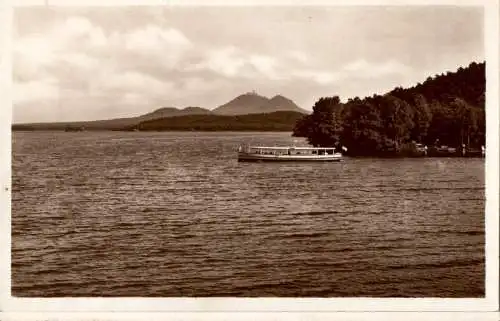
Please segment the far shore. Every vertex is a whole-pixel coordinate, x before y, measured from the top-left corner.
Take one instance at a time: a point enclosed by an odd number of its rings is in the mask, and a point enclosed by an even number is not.
[[[11,132],[22,133],[45,132],[56,132],[71,136],[78,135],[82,136],[86,133],[98,133],[115,132],[135,134],[144,133],[229,133],[234,133],[239,134],[244,133],[248,134],[271,133],[289,133],[291,139],[298,140],[302,139],[299,137],[293,137],[291,130],[214,130],[193,130],[189,129],[181,130],[149,130],[139,131],[127,130],[93,129],[73,131],[66,131],[60,128],[43,128],[31,129],[13,128]],[[465,152],[457,149],[453,151],[446,151],[448,152],[439,151],[437,147],[431,146],[427,154],[421,153],[410,153],[406,152],[400,153],[384,153],[365,155],[349,155],[349,153],[343,153],[345,157],[362,159],[365,158],[390,159],[417,158],[484,158],[485,154],[480,149],[466,149]]]

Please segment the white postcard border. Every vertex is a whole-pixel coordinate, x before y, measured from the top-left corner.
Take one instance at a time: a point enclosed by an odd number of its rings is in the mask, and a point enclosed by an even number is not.
[[[0,241],[2,245],[0,255],[0,310],[13,313],[42,311],[49,312],[77,312],[106,311],[137,312],[141,311],[174,312],[214,312],[221,311],[242,312],[259,311],[263,312],[302,311],[318,312],[323,311],[407,311],[498,311],[499,231],[498,203],[499,188],[498,184],[499,172],[499,78],[499,40],[499,11],[498,0],[474,1],[470,0],[408,1],[399,0],[349,1],[345,0],[333,1],[316,0],[310,1],[286,0],[223,1],[179,0],[153,0],[149,1],[129,0],[91,0],[87,1],[77,0],[66,1],[60,0],[17,0],[10,4],[5,1],[1,3],[0,30],[0,95],[2,103],[0,110],[1,127],[0,156],[2,167],[0,171],[0,201],[2,212],[0,218]],[[386,4],[403,5],[415,4],[422,5],[485,5],[485,46],[487,78],[487,87],[486,100],[487,104],[486,183],[486,297],[479,299],[447,299],[433,298],[414,299],[336,298],[327,299],[291,298],[250,299],[246,298],[67,298],[62,299],[16,298],[11,296],[10,283],[10,252],[11,238],[10,225],[11,153],[12,85],[12,62],[11,58],[12,42],[12,5],[16,6],[47,5],[68,5],[83,6],[106,5],[110,6],[127,5],[302,5],[367,5],[382,5]]]

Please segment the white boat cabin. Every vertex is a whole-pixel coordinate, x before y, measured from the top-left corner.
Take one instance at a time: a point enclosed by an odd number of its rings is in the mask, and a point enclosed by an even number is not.
[[[240,147],[239,151],[249,154],[266,155],[332,155],[336,154],[335,148],[329,147],[330,148],[316,147],[275,147],[253,146],[248,146],[246,147]]]

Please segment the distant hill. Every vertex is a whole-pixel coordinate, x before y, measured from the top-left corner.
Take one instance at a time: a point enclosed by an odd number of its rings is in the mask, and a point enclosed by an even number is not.
[[[187,107],[183,109],[180,109],[172,107],[164,107],[149,113],[135,117],[110,119],[106,120],[71,122],[43,123],[15,124],[12,125],[12,130],[69,130],[82,128],[86,130],[119,130],[125,127],[132,126],[144,121],[161,118],[168,117],[191,115],[206,115],[211,114],[210,110],[198,107]]]
[[[183,109],[179,109],[174,107],[164,107],[138,117],[139,122],[154,119],[168,117],[180,116],[191,115],[204,115],[211,114],[210,110],[198,107],[187,107]]]
[[[292,131],[295,124],[304,114],[299,112],[291,111],[276,111],[278,112],[256,114],[238,115],[190,115],[170,117],[145,121],[140,123],[136,126],[129,127],[127,130],[153,131],[186,131],[190,130],[197,131]]]
[[[252,92],[240,95],[227,103],[218,107],[213,110],[213,113],[220,115],[241,115],[248,114],[269,113],[277,111],[292,111],[305,114],[309,113],[299,107],[291,100],[283,96],[278,95],[270,99]]]
[[[12,130],[64,130],[69,131],[92,130],[122,130],[137,127],[138,124],[158,119],[187,116],[195,116],[196,121],[201,121],[205,116],[208,122],[212,121],[221,122],[221,118],[207,117],[210,116],[229,116],[255,114],[268,114],[280,111],[288,111],[293,113],[289,115],[285,114],[279,114],[279,118],[295,117],[295,113],[301,115],[308,114],[308,112],[300,108],[291,100],[283,96],[278,95],[270,99],[254,93],[249,93],[238,96],[224,105],[218,107],[212,111],[198,107],[187,107],[183,109],[172,107],[164,107],[136,117],[119,118],[104,120],[88,121],[66,122],[38,123],[12,124]],[[269,120],[267,117],[256,116],[251,119],[259,119],[263,121],[278,124],[282,120],[276,119]],[[251,125],[251,127],[258,131],[258,126]],[[187,120],[187,117],[180,120]],[[231,121],[241,121],[232,119]],[[288,120],[284,120],[287,125]],[[281,125],[275,125],[281,128]]]

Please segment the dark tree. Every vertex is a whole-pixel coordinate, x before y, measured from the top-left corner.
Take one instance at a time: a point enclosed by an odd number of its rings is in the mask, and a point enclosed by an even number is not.
[[[340,119],[339,119],[341,111],[340,99],[336,96],[332,97],[319,99],[314,106],[312,114],[304,117],[304,119],[300,121],[298,130],[305,132],[309,143],[314,146],[334,146],[338,144],[342,130]],[[310,126],[305,130],[304,126]]]
[[[403,100],[391,95],[386,95],[377,99],[384,124],[383,134],[385,135],[385,141],[390,144],[385,146],[390,151],[399,152],[403,144],[409,141],[411,132],[414,126],[413,119],[413,111],[408,103]]]
[[[410,103],[413,107],[414,115],[413,120],[414,126],[412,130],[410,135],[411,139],[415,141],[424,142],[429,128],[432,120],[432,114],[431,109],[427,101],[423,95],[418,93],[412,95],[411,101]]]
[[[349,153],[353,155],[365,155],[365,156],[378,154],[380,150],[382,150],[385,143],[383,133],[383,124],[379,110],[374,104],[365,104],[359,100],[354,100],[347,104],[348,110],[344,125],[344,130],[342,134],[341,143],[348,148]]]

